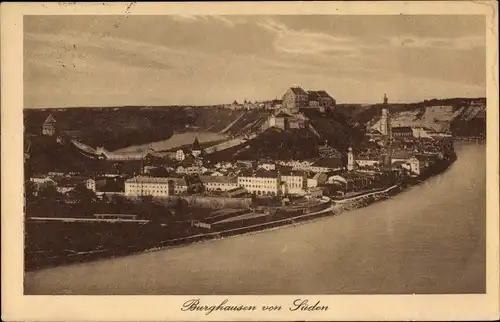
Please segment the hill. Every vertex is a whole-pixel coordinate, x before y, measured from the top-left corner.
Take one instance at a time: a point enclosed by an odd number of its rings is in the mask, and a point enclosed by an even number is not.
[[[255,138],[241,145],[222,151],[216,152],[210,155],[210,159],[217,160],[257,160],[261,159],[278,160],[286,160],[293,159],[300,160],[313,158],[318,156],[318,146],[323,143],[322,139],[317,137],[315,133],[308,129],[290,129],[285,131],[277,128],[269,128],[260,134]]]

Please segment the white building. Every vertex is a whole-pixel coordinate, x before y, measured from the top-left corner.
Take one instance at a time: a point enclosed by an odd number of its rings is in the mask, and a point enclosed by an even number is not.
[[[183,150],[181,149],[180,149],[176,151],[175,155],[175,159],[178,161],[182,161],[184,160],[186,156]]]
[[[365,156],[359,155],[361,156],[357,156],[355,161],[356,163],[359,167],[372,166],[377,166],[380,162],[379,158],[377,157]]]
[[[267,171],[275,170],[276,169],[276,165],[271,163],[263,163],[258,166],[258,168],[261,168]]]
[[[253,173],[248,173],[238,176],[238,186],[245,188],[248,192],[257,194],[258,195],[270,195],[275,196],[280,195],[280,184],[281,180],[279,175],[273,171],[262,171],[264,170]]]
[[[100,187],[104,186],[106,183],[106,179],[102,178],[89,178],[91,179],[87,179],[85,183],[86,184],[86,188],[93,191],[94,192],[98,191]]]
[[[305,172],[301,171],[291,171],[289,172],[281,173],[281,185],[282,189],[281,193],[285,195],[294,194],[299,195],[303,195],[306,193],[307,185],[307,176]]]
[[[136,176],[136,177],[129,179],[125,181],[125,196],[144,196],[165,197],[171,195],[173,191],[173,185],[170,178],[156,177]]]
[[[234,189],[239,187],[238,184],[238,178],[234,176],[200,176],[200,180],[201,180],[204,186],[207,191],[226,191]]]
[[[409,164],[410,169],[411,173],[416,175],[420,175],[422,167],[422,165],[420,161],[417,157],[413,156],[413,157],[407,160],[407,164]]]

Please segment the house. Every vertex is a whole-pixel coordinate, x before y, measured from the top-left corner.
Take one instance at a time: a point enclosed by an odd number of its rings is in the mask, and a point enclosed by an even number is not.
[[[331,107],[336,105],[336,101],[325,91],[323,90],[319,90],[321,91],[308,91],[308,98],[309,102],[308,107],[313,108],[326,108]]]
[[[310,188],[317,187],[317,186],[325,184],[328,179],[328,175],[324,172],[317,172],[319,173],[315,173],[311,174],[307,180],[307,187]]]
[[[405,162],[414,156],[414,152],[408,151],[396,151],[392,153],[391,158],[391,163],[398,161],[403,161]]]
[[[56,181],[55,181],[49,176],[34,176],[30,178],[30,181],[33,182],[34,186],[34,195],[38,195],[39,191],[49,187],[56,187],[57,185]]]
[[[42,134],[45,135],[50,136],[54,136],[56,133],[56,121],[52,114],[49,114],[49,115],[42,125]]]
[[[307,187],[307,174],[303,171],[280,171],[281,179],[281,193],[284,195],[294,194],[297,195],[301,195],[305,194]]]
[[[416,138],[431,138],[433,137],[429,134],[434,131],[426,127],[420,127],[416,126],[411,128],[413,133],[413,137]]]
[[[405,138],[414,137],[413,131],[412,127],[408,126],[403,126],[401,127],[391,127],[392,135],[395,138]]]
[[[409,165],[411,174],[417,175],[417,176],[421,174],[421,171],[423,167],[423,164],[420,163],[420,160],[416,157],[414,156],[408,160],[407,163]]]
[[[285,93],[282,98],[282,104],[284,109],[286,109],[292,113],[298,112],[299,108],[307,107],[309,104],[309,94],[300,87],[290,87]]]
[[[129,179],[125,181],[125,195],[134,197],[139,196],[144,196],[165,197],[171,195],[173,191],[173,185],[170,181],[170,178],[159,177],[137,176],[136,177]]]
[[[254,172],[248,171],[241,173],[238,177],[238,186],[245,188],[248,192],[253,193],[257,195],[269,195],[276,196],[281,194],[280,183],[281,181],[280,176],[277,172],[273,171],[258,170]]]
[[[271,163],[265,163],[258,165],[258,168],[261,168],[267,171],[276,170],[276,165]]]
[[[180,149],[176,151],[175,155],[175,159],[178,161],[183,161],[185,159],[186,155],[182,149]]]
[[[176,173],[178,174],[193,175],[199,175],[204,173],[208,171],[209,170],[205,167],[195,166],[182,167],[184,166],[180,166],[176,169]]]
[[[335,185],[339,186],[340,190],[346,192],[360,190],[366,188],[370,185],[371,181],[368,176],[361,175],[355,172],[344,172],[344,173],[332,176],[328,178],[328,183],[332,183]]]
[[[184,178],[176,177],[170,177],[168,178],[171,183],[173,187],[172,190],[174,194],[181,194],[187,192],[187,190],[188,186],[186,181]]]
[[[238,178],[234,176],[200,176],[200,179],[204,186],[206,191],[227,191],[232,190],[239,187],[238,184]]]
[[[89,178],[91,179],[87,179],[85,183],[87,189],[94,191],[92,192],[100,191],[100,189],[106,185],[106,178]]]
[[[380,157],[375,155],[358,155],[355,160],[356,164],[360,167],[370,167],[377,166],[379,163],[380,165]]]
[[[307,170],[313,172],[329,172],[334,170],[338,170],[343,168],[343,165],[341,157],[326,157],[320,159],[316,161],[311,165],[309,166]]]

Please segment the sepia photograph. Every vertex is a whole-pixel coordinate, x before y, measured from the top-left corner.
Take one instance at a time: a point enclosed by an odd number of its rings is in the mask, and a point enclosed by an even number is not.
[[[498,97],[490,101],[491,90],[498,95],[498,84],[488,89],[487,39],[491,22],[486,14],[339,13],[325,12],[214,12],[135,13],[133,2],[118,14],[22,14],[22,87],[19,95],[22,105],[22,199],[22,294],[27,295],[168,295],[186,298],[174,310],[213,316],[219,311],[255,311],[251,304],[232,300],[229,296],[280,295],[291,296],[286,312],[331,311],[333,306],[320,298],[324,295],[486,295],[491,271],[487,273],[487,158],[491,132],[498,144],[498,132],[487,129],[487,118],[498,116]],[[222,296],[209,304],[205,296]],[[262,311],[282,310],[270,305]]]

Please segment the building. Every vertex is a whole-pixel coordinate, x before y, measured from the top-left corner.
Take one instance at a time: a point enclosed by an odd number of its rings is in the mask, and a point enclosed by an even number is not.
[[[281,193],[284,195],[294,194],[297,195],[302,195],[306,193],[307,185],[308,181],[307,180],[307,174],[303,171],[284,171],[280,173],[281,177]]]
[[[243,173],[238,176],[238,186],[245,188],[248,192],[253,193],[257,195],[270,195],[275,196],[280,195],[280,188],[281,178],[277,172],[273,171],[259,170],[255,172],[247,172]]]
[[[308,107],[313,108],[327,108],[332,107],[336,105],[336,103],[335,99],[330,96],[326,91],[322,90],[318,91],[308,91],[308,96],[309,102]]]
[[[191,151],[193,156],[196,157],[197,157],[202,154],[202,149],[199,142],[197,137],[195,137],[192,147]]]
[[[396,127],[392,128],[392,134],[394,138],[405,138],[420,137],[424,137],[419,135],[425,132],[422,130],[417,130],[414,132],[413,128],[409,126],[403,126],[399,127]],[[419,136],[415,136],[414,133],[418,135]]]
[[[49,115],[45,121],[42,126],[42,134],[45,135],[50,136],[54,136],[56,133],[56,121],[52,114],[49,114]]]
[[[317,172],[319,173],[314,173],[309,176],[307,180],[307,187],[310,188],[316,187],[325,183],[327,182],[328,176],[325,172]]]
[[[390,140],[392,137],[391,121],[391,117],[389,109],[388,100],[388,99],[385,93],[384,96],[384,101],[382,106],[382,110],[380,122],[380,128],[379,130],[382,135],[386,137]]]
[[[265,163],[258,165],[258,168],[261,168],[267,171],[276,170],[276,165],[272,163]]]
[[[360,190],[367,188],[370,185],[371,181],[369,177],[364,175],[361,175],[355,172],[346,172],[341,174],[332,176],[328,178],[328,183],[332,183],[335,185],[339,186],[339,190],[346,192]]]
[[[306,167],[302,166],[302,170],[308,171],[316,173],[321,172],[329,172],[342,169],[344,165],[343,165],[341,157],[326,157],[318,160],[311,164],[310,166]]]
[[[107,181],[106,178],[89,178],[91,179],[87,179],[85,183],[87,189],[94,191],[92,192],[100,191],[101,188],[105,186]]]
[[[174,194],[182,194],[188,191],[188,185],[185,179],[184,178],[176,177],[169,177],[168,179],[173,186],[172,190]]]
[[[290,87],[283,96],[282,101],[282,106],[286,109],[292,113],[298,112],[299,108],[303,108],[309,106],[309,94],[300,87]]]
[[[391,159],[391,163],[393,163],[397,161],[403,161],[405,162],[411,158],[416,154],[410,151],[396,151],[392,153]]]
[[[378,166],[380,163],[380,157],[375,155],[358,155],[355,160],[356,164],[360,167],[371,167]]]
[[[407,162],[407,163],[409,166],[411,174],[418,175],[416,176],[420,175],[423,167],[423,165],[418,158],[414,156],[415,157],[411,157]]]
[[[183,161],[185,159],[186,155],[182,149],[180,149],[176,151],[175,155],[175,159],[178,161]]]
[[[224,192],[223,193],[222,195],[225,197],[234,198],[240,197],[245,195],[249,192],[244,188],[242,187],[238,187]]]
[[[238,178],[234,176],[200,176],[200,179],[204,186],[206,191],[227,191],[232,190],[238,188]]]
[[[173,190],[173,185],[170,178],[158,177],[136,176],[136,177],[129,179],[125,181],[125,195],[133,197],[140,196],[166,197],[172,194]]]
[[[350,147],[348,148],[347,159],[347,170],[349,171],[353,171],[355,167],[356,163],[355,162],[354,155],[352,147]]]

